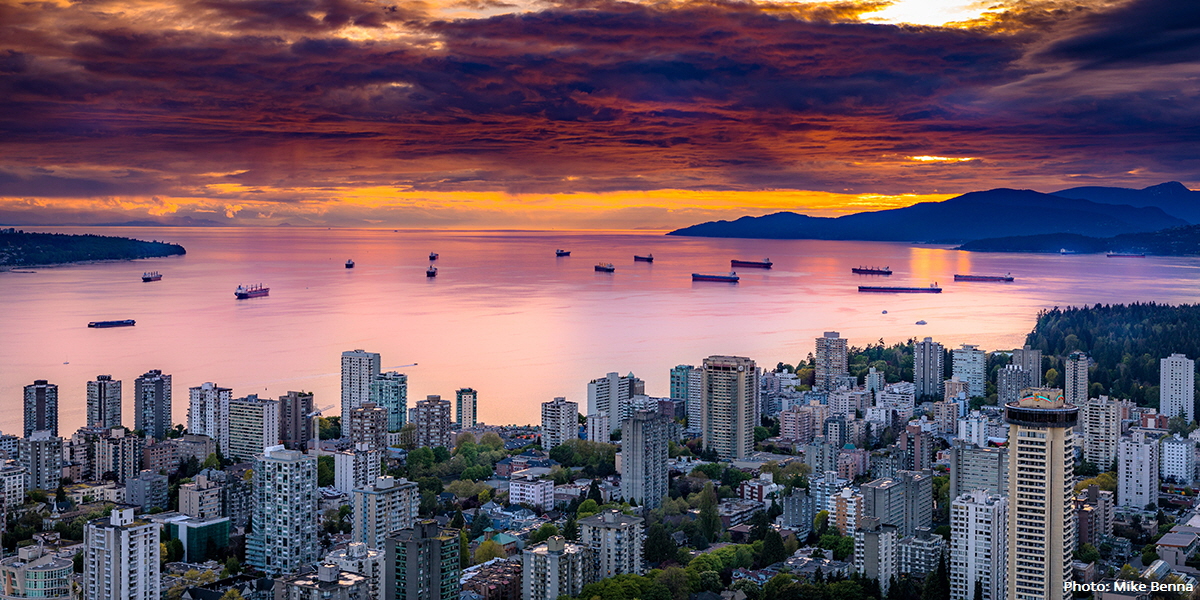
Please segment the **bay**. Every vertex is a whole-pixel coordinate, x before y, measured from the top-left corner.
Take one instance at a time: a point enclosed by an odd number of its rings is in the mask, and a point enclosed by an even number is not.
[[[186,423],[187,388],[210,380],[242,394],[276,397],[290,390],[313,391],[318,406],[338,405],[340,352],[360,348],[382,353],[384,368],[409,364],[409,405],[431,393],[450,399],[460,386],[478,389],[480,420],[498,424],[538,423],[541,403],[562,395],[585,406],[587,381],[614,370],[646,379],[648,394],[667,396],[671,366],[697,363],[713,353],[749,356],[765,367],[806,357],[823,331],[838,331],[855,346],[930,336],[948,346],[971,342],[989,350],[1019,347],[1040,310],[1058,306],[1140,301],[1195,303],[1200,282],[1200,260],[1193,258],[1107,258],[1102,255],[971,254],[946,247],[874,242],[712,239],[663,236],[661,232],[525,231],[457,231],[287,228],[28,228],[28,230],[117,235],[181,243],[189,252],[183,257],[39,268],[36,273],[0,273],[0,431],[20,433],[22,385],[47,378],[60,388],[60,432],[67,436],[84,423],[86,382],[101,373],[124,381],[123,421],[133,423],[133,379],[152,368],[174,375],[174,420]],[[730,258],[756,260],[766,257],[775,262],[773,270],[739,269],[739,284],[691,282],[690,273],[728,273]],[[867,294],[856,292],[860,284],[926,286],[937,281],[944,294]],[[1014,275],[1013,283],[955,283],[955,273]],[[232,293],[240,283],[270,286],[269,297],[237,301]],[[135,328],[88,329],[89,320],[136,319]],[[850,274],[859,265],[891,266],[889,278]],[[430,251],[440,253],[437,278],[425,277]],[[142,283],[142,271],[162,271],[160,282]],[[614,263],[614,274],[594,272],[597,262]],[[651,253],[654,263],[633,262],[633,255]],[[555,258],[556,248],[572,251],[570,257]]]

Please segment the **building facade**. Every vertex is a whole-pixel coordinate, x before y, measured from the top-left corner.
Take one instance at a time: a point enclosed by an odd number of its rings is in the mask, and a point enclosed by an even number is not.
[[[407,400],[407,375],[393,371],[388,371],[380,374],[372,380],[369,399],[386,410],[388,414],[388,430],[392,432],[399,432],[407,422],[408,405]]]
[[[317,489],[317,460],[315,456],[277,446],[265,448],[262,455],[255,457],[253,471],[254,485],[253,528],[247,536],[246,547],[247,564],[272,575],[297,572],[303,567],[314,563],[319,557],[319,495]]]
[[[1135,431],[1129,436],[1121,438],[1118,444],[1118,505],[1141,509],[1149,505],[1157,505],[1159,495],[1160,447],[1157,437],[1142,431]]]
[[[33,384],[24,386],[24,428],[22,437],[28,437],[35,431],[43,430],[50,431],[53,436],[58,436],[58,386],[50,383],[46,380],[35,380]]]
[[[191,434],[208,436],[216,441],[221,450],[227,452],[229,412],[229,403],[232,399],[232,389],[219,387],[211,382],[207,382],[199,386],[189,388],[188,430]]]
[[[441,446],[449,449],[453,448],[451,409],[451,402],[447,400],[442,400],[440,395],[428,395],[426,399],[418,401],[414,410],[414,418],[416,441],[416,446],[433,448]]]
[[[54,436],[48,431],[35,431],[28,437],[19,440],[18,464],[25,469],[25,489],[30,490],[41,490],[52,491],[58,488],[62,474],[63,441],[60,437]]]
[[[119,598],[126,600],[159,600],[161,595],[160,568],[160,525],[147,521],[135,520],[132,509],[116,508],[110,515],[87,523],[84,534],[83,596],[85,600],[108,600]]]
[[[153,369],[135,379],[135,413],[133,429],[142,431],[147,436],[162,440],[172,427],[171,407],[172,403],[172,377],[168,374],[163,374],[161,370]]]
[[[391,576],[385,576],[385,597],[391,600],[456,600],[459,595],[459,581],[461,570],[459,548],[459,537],[455,530],[442,530],[434,520],[424,520],[417,523],[386,538],[385,568]]]
[[[926,337],[923,341],[914,343],[914,361],[913,382],[916,388],[916,395],[920,398],[933,398],[942,399],[943,391],[945,351],[943,345],[933,341],[931,337]]]
[[[544,450],[548,451],[572,439],[577,439],[579,434],[578,409],[578,403],[568,401],[563,397],[556,397],[550,402],[541,403],[542,446]],[[607,442],[607,437],[603,440],[597,440]]]
[[[621,446],[622,462],[621,495],[627,501],[636,501],[638,505],[650,509],[659,508],[668,493],[668,467],[671,420],[654,411],[638,410],[621,425],[622,437]]]
[[[580,543],[591,547],[597,562],[597,579],[604,579],[624,574],[642,574],[644,570],[643,558],[644,518],[627,515],[616,509],[609,509],[579,520]]]
[[[969,398],[986,396],[986,353],[979,349],[977,345],[962,344],[961,347],[952,351],[952,375],[966,383],[966,391]]]
[[[596,562],[591,547],[573,542],[569,542],[560,536],[553,536],[544,542],[524,549],[522,557],[522,600],[557,600],[561,596],[579,596],[585,585],[596,581]]]
[[[1182,354],[1174,354],[1160,360],[1160,412],[1169,417],[1184,416],[1189,423],[1195,419],[1194,399],[1195,373],[1195,362]]]
[[[256,395],[252,394],[246,397],[230,400],[229,405],[228,443],[223,447],[226,455],[237,461],[249,461],[263,452],[265,448],[280,445],[280,403],[275,400],[261,399]]]
[[[368,401],[350,410],[350,419],[347,430],[351,443],[356,446],[364,444],[371,450],[382,452],[386,451],[388,447],[387,438],[389,424],[387,410],[373,402]]]
[[[371,384],[381,372],[381,359],[379,353],[357,350],[343,352],[341,356],[341,420],[343,424],[350,422],[350,410],[359,406],[363,402],[370,400]]]
[[[312,392],[294,391],[290,391],[279,397],[280,424],[279,429],[279,443],[292,450],[306,450],[310,440],[314,438],[313,425],[313,420],[309,415],[314,412],[314,398]]]
[[[1076,351],[1065,357],[1063,362],[1065,383],[1064,398],[1067,403],[1076,406],[1080,406],[1088,400],[1089,390],[1088,370],[1091,359],[1084,353],[1080,351]]]
[[[644,395],[644,382],[630,373],[625,376],[621,376],[615,372],[610,372],[604,377],[590,381],[588,385],[587,415],[605,413],[609,418],[609,431],[605,433],[599,441],[608,442],[612,429],[619,426],[620,422],[628,417],[633,409],[632,399],[635,395]]]
[[[976,600],[974,593],[977,581],[982,586],[982,600],[1007,600],[1007,586],[1003,576],[1007,571],[1008,497],[977,490],[961,495],[953,500],[951,506],[951,532],[949,566],[951,589],[951,600]]]
[[[1083,432],[1083,458],[1103,471],[1110,468],[1117,456],[1117,447],[1121,432],[1121,408],[1119,404],[1110,400],[1106,395],[1086,400],[1080,407]]]
[[[839,378],[848,374],[848,356],[847,339],[841,338],[839,332],[824,332],[823,336],[815,339],[816,346],[814,358],[815,362],[815,380],[813,389],[819,391],[829,391],[837,389]]]
[[[351,493],[352,511],[352,540],[372,548],[379,549],[384,547],[384,540],[390,535],[401,530],[412,528],[417,519],[420,500],[420,493],[416,483],[403,479],[396,479],[392,477],[379,477],[370,485],[356,489]]]
[[[741,460],[753,452],[754,442],[753,430],[756,425],[756,402],[759,385],[756,366],[753,360],[744,357],[724,356],[710,356],[704,360],[702,370],[702,406],[700,426],[704,448],[713,450],[721,460]]]
[[[477,391],[472,388],[462,388],[456,391],[456,407],[455,416],[457,425],[460,429],[464,429],[474,427],[477,423]]]
[[[111,375],[98,375],[96,379],[87,383],[87,402],[86,413],[87,425],[110,428],[122,426],[121,419],[122,382],[118,380],[113,380]]]

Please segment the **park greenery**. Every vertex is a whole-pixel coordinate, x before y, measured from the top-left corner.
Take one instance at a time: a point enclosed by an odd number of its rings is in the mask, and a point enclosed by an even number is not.
[[[181,255],[187,253],[182,246],[163,242],[138,240],[120,237],[92,235],[76,235],[53,233],[11,232],[0,232],[0,266],[29,266],[100,260],[118,260]]]

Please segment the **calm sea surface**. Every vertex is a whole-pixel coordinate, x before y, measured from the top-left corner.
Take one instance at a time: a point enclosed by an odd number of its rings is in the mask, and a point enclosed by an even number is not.
[[[975,343],[988,350],[1019,346],[1039,310],[1055,306],[1138,301],[1197,302],[1200,285],[1200,259],[967,253],[936,247],[889,243],[682,238],[644,233],[548,232],[448,232],[392,230],[105,228],[98,233],[177,242],[188,248],[184,257],[39,269],[34,274],[0,273],[0,431],[21,433],[21,386],[45,378],[60,386],[60,432],[68,434],[84,423],[86,382],[101,373],[124,381],[124,421],[133,423],[132,380],[154,367],[174,376],[174,418],[186,423],[187,388],[211,380],[237,394],[279,395],[297,389],[315,392],[318,406],[338,405],[340,352],[360,348],[382,353],[384,368],[408,364],[410,404],[430,393],[452,398],[457,387],[478,389],[480,419],[491,424],[539,422],[539,403],[560,395],[585,404],[587,382],[612,370],[645,378],[649,394],[667,396],[669,368],[714,354],[746,355],[767,366],[804,359],[823,330],[837,330],[854,345],[929,336],[946,344]],[[741,269],[739,284],[692,283],[690,273],[728,273],[730,258],[763,259],[775,261],[773,270]],[[924,286],[937,281],[944,294],[861,294],[855,286],[866,283]],[[954,283],[954,273],[1001,274],[1012,272],[1015,283]],[[270,286],[270,297],[238,301],[232,293],[240,283]],[[896,273],[888,278],[851,275],[856,265],[890,266]],[[138,322],[131,328],[87,329],[88,321],[131,318]],[[425,278],[429,251],[440,252],[437,278]],[[164,273],[161,282],[142,283],[139,275],[152,269]],[[600,260],[617,266],[613,275],[593,272]],[[633,254],[654,253],[654,263],[633,262]],[[555,248],[571,250],[571,257],[555,258]],[[70,234],[97,230],[56,228]],[[349,257],[358,267],[343,268]]]

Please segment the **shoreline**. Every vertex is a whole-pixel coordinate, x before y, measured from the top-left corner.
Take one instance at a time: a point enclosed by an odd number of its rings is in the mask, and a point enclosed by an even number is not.
[[[53,268],[83,265],[128,262],[156,258],[171,258],[185,255],[169,255],[167,256],[153,256],[129,258],[109,259],[94,259],[82,261],[72,261],[60,263],[56,263],[25,265],[0,265],[0,273],[8,272],[23,273],[33,273],[36,271],[23,271],[27,269],[49,269]]]

